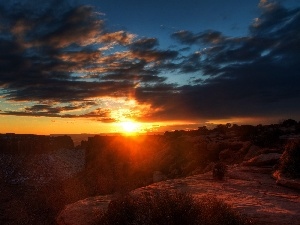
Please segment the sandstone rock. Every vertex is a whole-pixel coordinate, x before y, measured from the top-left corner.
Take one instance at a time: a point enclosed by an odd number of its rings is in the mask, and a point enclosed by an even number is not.
[[[230,163],[234,162],[235,158],[235,153],[236,155],[235,151],[228,149],[226,149],[222,151],[219,154],[219,160],[223,162]]]
[[[206,173],[212,171],[215,164],[216,163],[211,162],[211,163],[207,165],[203,171],[203,173]]]
[[[191,175],[201,174],[203,171],[203,169],[199,167],[198,167],[193,171],[192,171]]]
[[[165,175],[160,171],[154,171],[153,176],[153,181],[154,183],[162,181],[167,180],[167,176]]]
[[[182,169],[175,166],[171,166],[169,169],[168,176],[172,178],[175,178],[181,176],[182,172]],[[152,178],[151,183],[153,180]]]
[[[94,197],[91,197],[66,206],[65,207],[59,214],[56,219],[57,224],[60,225],[91,225],[95,223],[107,209],[108,205],[112,198],[112,196],[98,196]]]
[[[140,193],[157,193],[158,190],[177,190],[187,192],[197,198],[203,196],[207,196],[216,197],[230,205],[236,210],[256,220],[258,224],[279,225],[286,225],[295,224],[295,221],[300,221],[300,210],[299,206],[300,202],[299,192],[294,190],[278,186],[274,182],[269,174],[260,173],[261,168],[257,167],[241,167],[237,165],[229,167],[227,182],[213,182],[210,174],[201,174],[179,179],[168,180],[163,182],[157,183],[134,190],[131,194]],[[101,215],[101,211],[107,209],[111,196],[99,196],[80,201],[69,205],[61,212],[57,218],[58,225],[90,225],[96,221]]]
[[[41,154],[31,154],[25,155],[19,154],[15,155],[3,153],[0,153],[0,170],[4,172],[4,176],[8,183],[21,185],[26,184],[24,185],[39,187],[54,181],[63,181],[74,176],[76,174],[84,169],[85,163],[85,153],[83,150],[65,149],[60,149],[58,150]]]
[[[245,141],[247,142],[242,142],[243,146],[242,147],[239,151],[241,154],[245,155],[249,150],[252,145],[250,141]]]
[[[264,149],[263,149],[261,153],[264,154],[271,153],[275,153],[282,154],[284,149],[274,148],[266,148]]]
[[[300,190],[300,179],[293,179],[285,177],[285,176],[278,171],[277,171],[275,172],[274,172],[272,176],[276,179],[276,184],[287,187],[295,189]]]
[[[236,158],[235,157],[235,162],[233,163],[241,163],[243,160],[249,149],[252,145],[251,142],[244,142],[243,141],[242,146],[235,154]]]
[[[281,154],[275,153],[270,153],[268,154],[262,154],[251,159],[247,161],[242,163],[242,165],[247,166],[271,166],[277,163],[279,160],[281,156]]]
[[[254,157],[259,155],[261,152],[261,148],[255,145],[252,145],[249,149],[247,153],[244,158],[244,161],[246,161]]]
[[[187,164],[182,167],[182,170],[183,174],[190,175],[192,172],[193,171],[197,168],[199,163],[197,163],[199,162],[195,160],[191,160],[191,161],[187,163]]]

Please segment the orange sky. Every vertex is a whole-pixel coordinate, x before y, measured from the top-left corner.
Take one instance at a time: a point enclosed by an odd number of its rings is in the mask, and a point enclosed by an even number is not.
[[[55,134],[73,134],[88,133],[92,134],[111,133],[142,133],[161,132],[177,130],[189,130],[196,129],[200,126],[207,126],[208,128],[212,128],[218,124],[234,123],[239,124],[251,124],[255,125],[265,122],[262,124],[268,124],[272,123],[272,120],[267,120],[263,118],[245,118],[241,119],[237,118],[232,119],[216,120],[207,121],[202,123],[194,123],[191,121],[165,121],[149,123],[137,122],[133,120],[129,120],[121,122],[103,123],[103,122],[80,118],[57,118],[41,117],[19,116],[0,116],[0,133],[34,134],[44,135]]]
[[[0,133],[38,134],[42,135],[57,134],[72,134],[89,133],[93,134],[108,133],[123,133],[129,131],[131,131],[128,127],[128,123],[133,123],[134,128],[131,130],[136,133],[159,132],[164,132],[169,130],[180,129],[197,129],[198,124],[192,124],[188,122],[184,121],[145,123],[135,122],[132,120],[127,120],[127,122],[121,122],[105,123],[88,119],[60,118],[37,117],[33,117],[7,116],[0,116]]]

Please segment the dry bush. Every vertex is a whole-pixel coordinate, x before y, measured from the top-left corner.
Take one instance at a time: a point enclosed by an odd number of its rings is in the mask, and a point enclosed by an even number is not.
[[[241,215],[236,212],[228,205],[215,198],[208,197],[204,197],[197,199],[188,194],[171,191],[157,191],[159,192],[147,193],[143,193],[135,196],[127,195],[112,201],[109,206],[107,211],[97,224],[106,225],[186,225],[217,225],[221,224],[228,225],[247,225],[253,224],[250,220]]]
[[[292,141],[286,144],[284,153],[283,154],[280,160],[279,171],[289,177],[294,178],[300,178],[300,142],[299,140],[297,141]]]

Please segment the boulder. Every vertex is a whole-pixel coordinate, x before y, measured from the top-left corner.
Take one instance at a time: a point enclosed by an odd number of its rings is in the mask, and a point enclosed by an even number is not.
[[[247,166],[272,166],[278,162],[281,156],[281,154],[275,153],[270,153],[266,154],[262,154],[258,156],[254,157],[251,159],[247,161],[242,163],[242,165]]]
[[[81,200],[72,204],[66,205],[64,209],[60,212],[56,219],[57,224],[60,225],[90,225],[95,224],[95,223],[107,209],[108,206],[112,198],[113,197],[108,195],[106,196],[99,196],[87,198],[83,200]]]
[[[154,171],[153,176],[153,183],[154,183],[162,181],[167,180],[167,176],[165,175],[160,171]]]

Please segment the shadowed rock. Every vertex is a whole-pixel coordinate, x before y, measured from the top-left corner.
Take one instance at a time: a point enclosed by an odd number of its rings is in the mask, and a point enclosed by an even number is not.
[[[247,161],[242,163],[242,165],[247,166],[270,166],[274,165],[279,162],[279,160],[281,156],[281,154],[275,153],[270,153],[266,154],[262,154],[251,159]]]
[[[246,161],[254,157],[259,155],[260,153],[261,155],[261,148],[255,145],[252,145],[249,149],[247,153],[244,158],[244,161]]]
[[[153,183],[154,183],[162,181],[167,180],[167,176],[165,176],[162,172],[158,171],[154,171],[153,176]]]
[[[91,225],[95,223],[99,218],[106,210],[112,198],[112,196],[97,196],[95,197],[91,197],[66,206],[65,207],[63,211],[58,215],[56,220],[59,225],[72,225],[70,224],[79,225]]]

